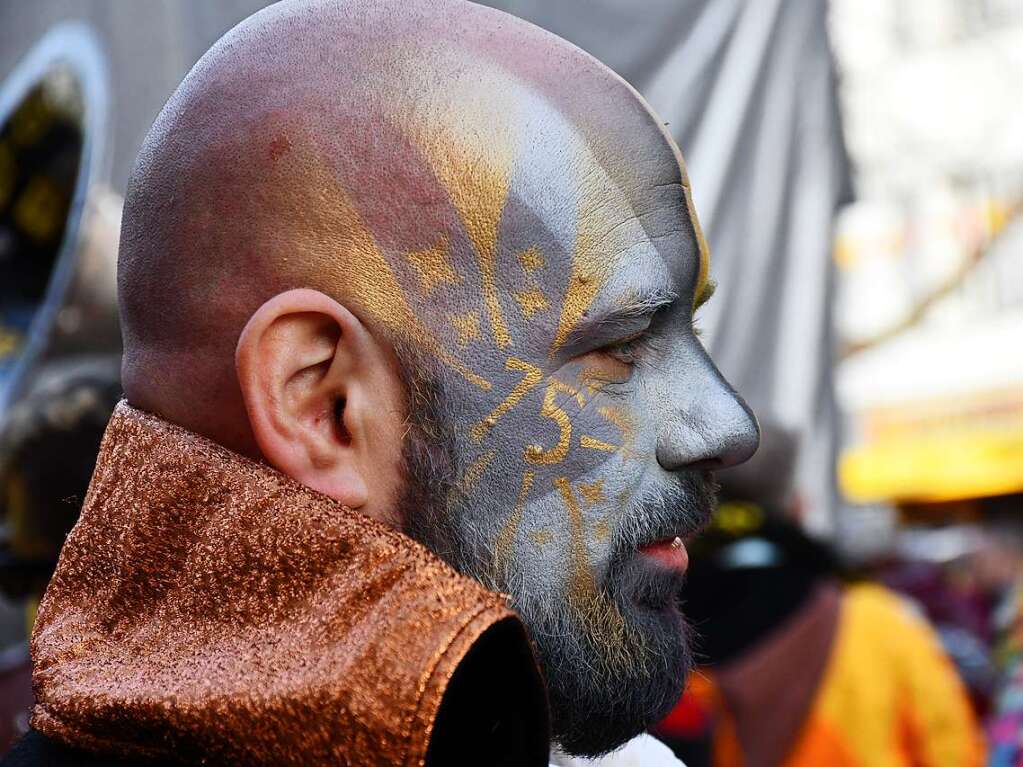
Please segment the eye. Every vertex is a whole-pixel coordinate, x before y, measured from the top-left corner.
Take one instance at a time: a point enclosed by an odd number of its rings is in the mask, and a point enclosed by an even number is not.
[[[631,366],[636,364],[648,346],[648,333],[644,330],[620,340],[600,350],[621,362]]]
[[[636,365],[642,358],[649,344],[649,332],[643,330],[583,355],[580,359],[584,364],[590,377],[608,384],[620,384],[629,382]]]

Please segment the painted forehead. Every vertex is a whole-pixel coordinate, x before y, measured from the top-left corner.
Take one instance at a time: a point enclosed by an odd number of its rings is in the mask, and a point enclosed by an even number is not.
[[[403,316],[414,315],[439,345],[472,353],[472,343],[485,339],[503,351],[556,354],[587,314],[649,290],[670,286],[681,295],[699,295],[707,272],[707,253],[692,211],[685,172],[676,149],[645,113],[638,116],[649,124],[620,144],[611,117],[582,124],[550,94],[500,68],[453,66],[438,86],[437,67],[402,67],[400,55],[386,67],[405,88],[423,95],[404,110],[364,110],[365,127],[350,126],[354,135],[372,135],[374,140],[337,158],[344,188],[353,190],[352,203],[390,272],[389,278],[410,306]],[[621,85],[622,94],[591,104],[594,111],[625,108],[634,112],[646,108]],[[366,167],[374,168],[373,181],[366,183]]]

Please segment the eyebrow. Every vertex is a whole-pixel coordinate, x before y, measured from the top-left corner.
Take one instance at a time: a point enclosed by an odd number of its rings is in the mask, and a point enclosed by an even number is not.
[[[644,289],[629,291],[611,307],[594,316],[586,314],[576,322],[561,348],[572,349],[581,346],[588,346],[595,333],[598,337],[607,335],[617,329],[629,329],[642,330],[652,322],[653,316],[673,305],[678,298],[677,294],[669,290],[651,286]]]
[[[679,297],[676,293],[666,289],[652,288],[644,291],[631,292],[617,302],[615,306],[602,314],[584,319],[576,329],[581,330],[587,326],[601,328],[611,326],[635,324],[635,320],[642,320],[663,311],[673,305]]]
[[[676,301],[679,296],[673,291],[661,288],[655,288],[644,291],[631,293],[621,300],[615,308],[599,321],[603,322],[609,319],[627,319],[651,315],[668,307]]]

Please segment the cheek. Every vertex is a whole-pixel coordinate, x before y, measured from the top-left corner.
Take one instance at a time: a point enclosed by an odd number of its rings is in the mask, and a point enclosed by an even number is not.
[[[619,513],[641,482],[645,451],[637,442],[636,396],[627,392],[613,397],[603,391],[607,379],[599,380],[588,360],[581,360],[544,379],[534,367],[516,363],[518,378],[505,384],[502,395],[489,402],[475,422],[461,424],[459,443],[464,468],[457,489],[459,503],[476,512],[471,518],[477,534],[492,543],[493,565],[499,581],[513,568],[517,581],[541,578],[532,588],[557,591],[571,579],[577,589],[606,558]]]
[[[550,376],[544,376],[539,367],[512,357],[506,365],[510,375],[469,421],[459,424],[465,449],[474,456],[492,454],[507,470],[533,473],[549,491],[554,478],[563,477],[572,480],[590,473],[605,463],[636,459],[636,423],[632,395],[626,392],[613,397],[603,391],[610,382],[606,365],[597,370],[589,359],[582,359]]]

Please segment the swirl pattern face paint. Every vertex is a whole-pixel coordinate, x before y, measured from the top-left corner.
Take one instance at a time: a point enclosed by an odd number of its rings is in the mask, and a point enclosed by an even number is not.
[[[682,158],[656,117],[629,86],[589,56],[552,35],[489,9],[452,0],[393,3],[357,0],[343,4],[314,3],[314,15],[274,5],[234,31],[204,58],[190,77],[217,72],[194,98],[200,105],[245,100],[248,121],[203,121],[204,156],[245,157],[252,149],[272,159],[257,171],[233,164],[231,185],[247,192],[217,204],[224,214],[256,223],[230,246],[250,254],[244,268],[218,277],[281,289],[306,286],[330,294],[397,350],[420,388],[434,391],[435,412],[410,414],[423,422],[455,477],[410,477],[410,488],[444,487],[406,502],[408,530],[456,567],[509,596],[529,627],[548,678],[556,736],[568,751],[595,753],[623,743],[676,701],[688,661],[683,622],[675,604],[680,575],[641,553],[643,546],[692,533],[709,515],[712,491],[708,470],[746,457],[756,446],[756,427],[750,413],[719,375],[693,332],[693,311],[707,291],[708,253],[695,215]],[[258,55],[263,63],[259,93],[230,75],[234,58]],[[304,83],[311,62],[343,84],[328,92]],[[277,25],[271,49],[250,50],[266,25]],[[187,79],[175,102],[182,115],[192,108]],[[188,298],[216,305],[218,279],[210,279],[208,293]],[[203,236],[209,227],[183,222],[180,237]]]

